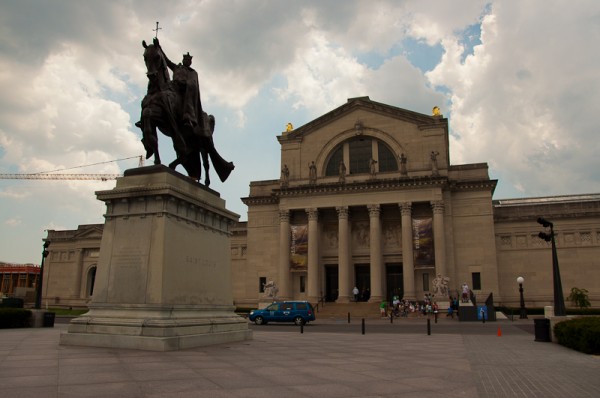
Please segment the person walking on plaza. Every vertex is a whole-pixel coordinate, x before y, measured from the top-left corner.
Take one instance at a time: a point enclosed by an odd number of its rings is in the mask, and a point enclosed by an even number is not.
[[[381,317],[387,317],[387,302],[384,300],[383,300],[380,305],[380,313]]]
[[[470,298],[469,297],[470,290],[468,285],[465,281],[462,286],[462,302],[464,303],[468,303]]]
[[[359,289],[355,286],[353,289],[354,301],[357,302],[359,301]]]

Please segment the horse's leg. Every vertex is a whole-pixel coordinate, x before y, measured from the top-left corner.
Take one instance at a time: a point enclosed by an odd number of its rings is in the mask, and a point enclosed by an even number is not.
[[[152,121],[152,110],[149,108],[145,108],[142,112],[142,120],[143,142],[147,152],[146,155],[147,160],[150,156],[154,155],[154,164],[156,165],[161,164],[161,161],[158,146],[158,137],[157,133],[156,126]]]
[[[177,157],[174,161],[170,163],[168,167],[174,170],[175,170],[177,166],[181,164],[182,162],[180,158],[181,157]]]
[[[158,145],[158,140],[156,128],[155,126],[152,126],[152,132],[154,139],[153,145],[154,159],[154,164],[157,165],[161,164],[161,162]]]
[[[208,153],[205,148],[201,148],[200,152],[202,159],[203,166],[205,171],[205,186],[209,186],[210,184],[209,169],[210,169],[209,158]]]

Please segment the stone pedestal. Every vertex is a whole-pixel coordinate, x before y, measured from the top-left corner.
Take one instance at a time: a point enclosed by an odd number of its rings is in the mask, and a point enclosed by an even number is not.
[[[259,299],[257,307],[259,309],[263,309],[270,305],[271,304],[277,301],[279,301],[272,298],[266,297],[266,298],[264,297]]]
[[[66,333],[61,334],[60,344],[139,349],[161,351],[175,350],[213,344],[244,340],[252,337],[246,320],[234,313],[231,279],[230,248],[230,229],[240,216],[225,209],[225,201],[215,192],[163,166],[158,165],[125,171],[124,177],[118,179],[115,189],[96,192],[97,198],[107,203],[106,218],[92,299],[88,312],[72,320]]]

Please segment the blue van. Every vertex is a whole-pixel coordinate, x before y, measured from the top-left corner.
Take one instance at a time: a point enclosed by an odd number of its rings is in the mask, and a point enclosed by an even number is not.
[[[251,311],[249,315],[249,319],[259,325],[266,324],[269,322],[293,322],[297,325],[302,325],[315,320],[315,312],[313,306],[307,301],[286,301],[282,302],[274,302],[265,308]]]

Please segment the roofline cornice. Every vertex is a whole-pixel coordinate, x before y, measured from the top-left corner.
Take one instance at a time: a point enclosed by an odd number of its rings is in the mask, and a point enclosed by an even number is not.
[[[302,141],[302,136],[311,131],[315,130],[324,125],[358,108],[364,108],[382,114],[394,117],[398,119],[416,124],[420,130],[436,129],[442,127],[446,132],[448,129],[448,119],[438,116],[431,116],[400,108],[370,100],[369,97],[350,98],[347,103],[286,134],[277,137],[279,142]]]

